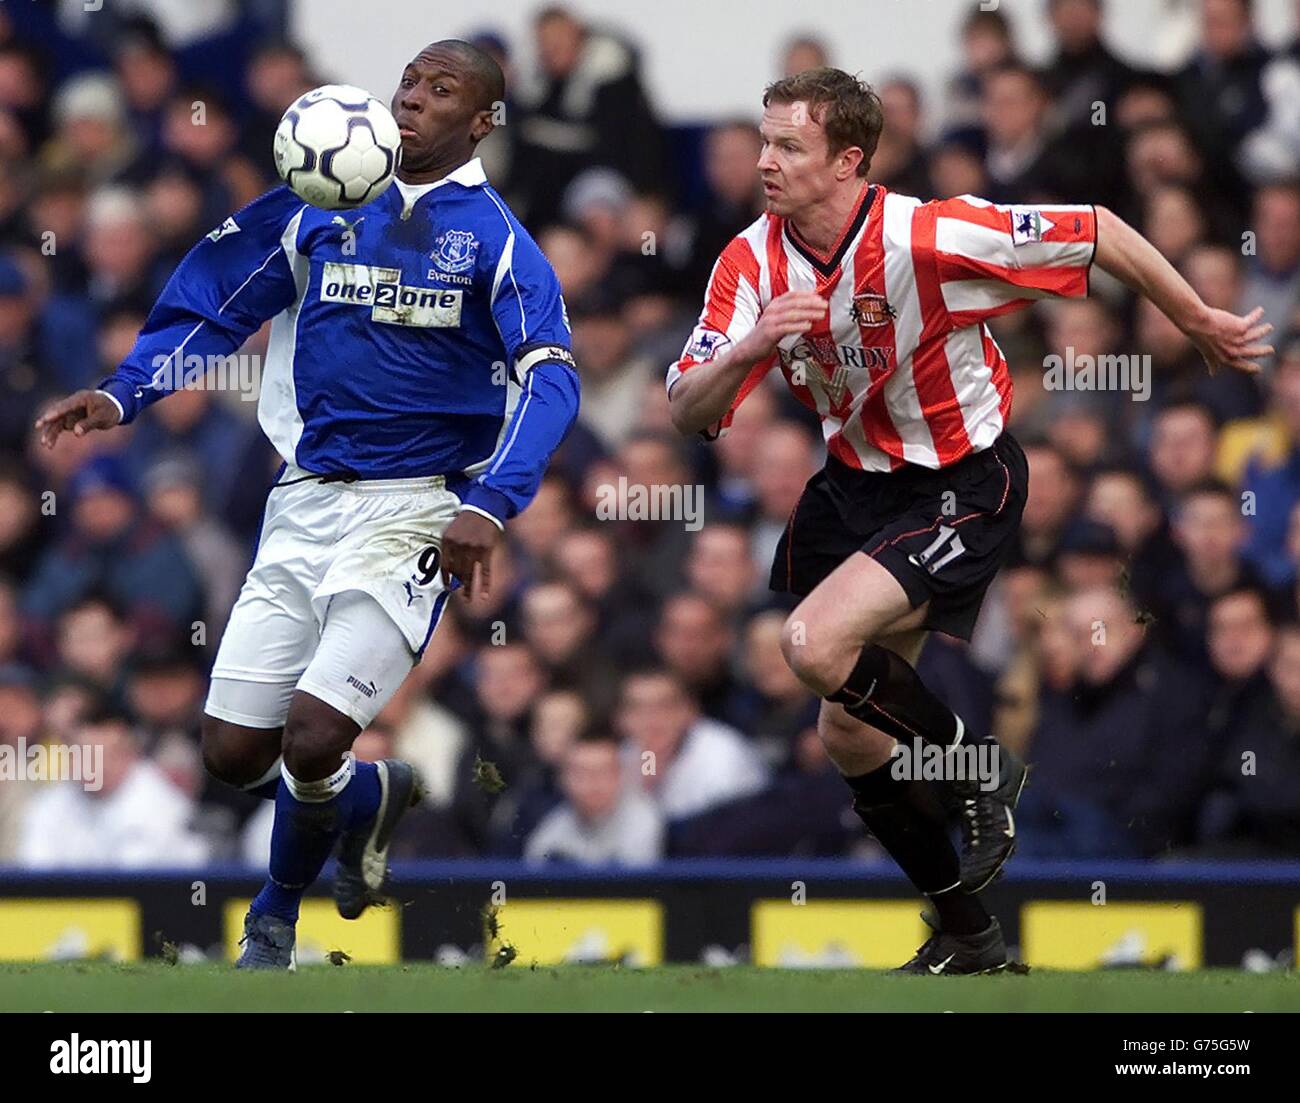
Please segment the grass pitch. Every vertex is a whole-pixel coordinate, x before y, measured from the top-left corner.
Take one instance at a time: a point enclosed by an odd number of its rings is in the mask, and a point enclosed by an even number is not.
[[[1074,973],[1039,971],[1026,976],[964,977],[909,977],[864,970],[782,970],[747,967],[716,969],[682,965],[635,969],[606,966],[531,967],[517,964],[498,971],[479,967],[453,969],[423,964],[392,966],[308,966],[293,974],[237,973],[230,966],[78,963],[0,965],[0,1011],[583,1011],[957,1011],[1300,1011],[1300,973],[1254,975],[1227,969],[1177,973],[1141,971]]]

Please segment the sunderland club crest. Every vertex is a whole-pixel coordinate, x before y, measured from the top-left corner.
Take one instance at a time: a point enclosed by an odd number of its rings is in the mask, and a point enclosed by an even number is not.
[[[451,274],[461,273],[473,267],[480,244],[471,231],[455,230],[447,230],[435,239],[436,248],[430,255],[436,267],[442,271]]]
[[[896,312],[884,295],[871,292],[865,292],[853,295],[851,311],[853,319],[858,325],[866,327],[884,327],[896,316]]]

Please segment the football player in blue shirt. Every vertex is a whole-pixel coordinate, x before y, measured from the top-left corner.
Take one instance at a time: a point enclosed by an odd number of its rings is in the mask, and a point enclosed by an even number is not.
[[[341,915],[353,919],[381,898],[389,841],[404,810],[419,799],[419,784],[407,763],[356,763],[349,748],[418,661],[456,584],[469,595],[490,585],[489,560],[507,521],[526,506],[577,413],[579,390],[560,284],[538,247],[487,181],[473,150],[490,131],[505,89],[501,69],[486,53],[462,41],[442,41],[425,48],[405,67],[391,105],[402,138],[402,162],[394,184],[370,204],[338,215],[306,205],[286,186],[259,197],[198,243],[173,274],[128,357],[109,378],[56,404],[36,422],[44,442],[131,422],[143,409],[237,350],[267,319],[272,323],[261,379],[258,420],[285,463],[268,497],[257,553],[217,652],[203,726],[204,761],[214,776],[276,800],[269,877],[245,919],[241,967],[290,967],[300,899],[337,845],[335,896]]]

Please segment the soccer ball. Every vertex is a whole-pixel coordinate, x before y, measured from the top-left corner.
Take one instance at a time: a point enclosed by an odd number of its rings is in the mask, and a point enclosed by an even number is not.
[[[279,175],[298,196],[312,205],[328,210],[350,209],[369,203],[388,187],[400,162],[401,140],[398,127],[387,106],[361,88],[345,85],[324,85],[303,95],[285,111],[274,138],[274,158]]]

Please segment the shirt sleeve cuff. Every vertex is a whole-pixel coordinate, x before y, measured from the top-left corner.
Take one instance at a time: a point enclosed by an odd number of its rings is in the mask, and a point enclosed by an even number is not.
[[[509,498],[500,492],[480,484],[474,484],[466,493],[462,500],[462,509],[481,514],[491,520],[504,531],[504,520],[511,516],[513,512]]]
[[[110,378],[103,381],[97,389],[99,393],[103,393],[113,401],[120,411],[121,416],[119,424],[125,424],[132,420],[140,407],[134,396],[134,387],[120,380]]]

